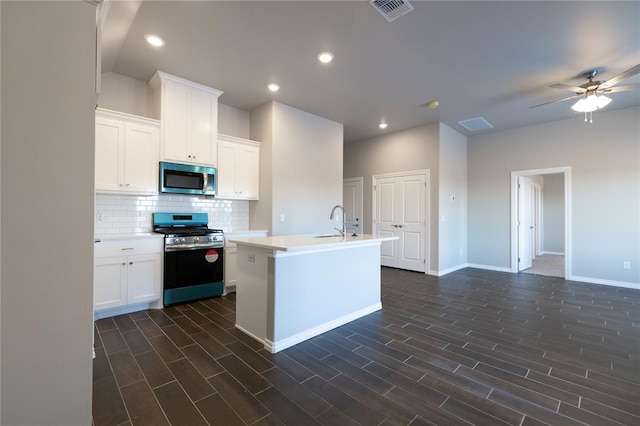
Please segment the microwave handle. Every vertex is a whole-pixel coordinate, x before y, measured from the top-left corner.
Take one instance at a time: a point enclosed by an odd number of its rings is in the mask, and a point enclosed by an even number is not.
[[[208,183],[208,173],[204,172],[203,172],[203,186],[202,191],[203,193],[207,193]]]

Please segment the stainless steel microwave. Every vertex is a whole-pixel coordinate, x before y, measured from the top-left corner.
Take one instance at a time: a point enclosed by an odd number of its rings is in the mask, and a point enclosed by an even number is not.
[[[216,192],[217,181],[216,176],[216,169],[212,167],[164,162],[159,162],[159,191],[162,193],[171,193],[197,195],[207,195],[214,196]]]

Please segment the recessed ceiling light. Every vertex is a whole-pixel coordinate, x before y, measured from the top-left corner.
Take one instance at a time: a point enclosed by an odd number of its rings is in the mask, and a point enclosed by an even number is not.
[[[280,88],[281,87],[277,84],[273,83],[268,85],[268,90],[270,90],[272,92],[277,92]]]
[[[321,52],[317,57],[319,61],[326,64],[331,62],[334,58],[334,55],[330,52]]]
[[[381,129],[383,129],[387,128],[388,124],[389,123],[383,122],[382,121],[379,125],[380,130]]]
[[[165,45],[167,43],[162,38],[156,35],[152,34],[148,34],[144,36],[147,42],[153,46],[157,47],[161,47]]]

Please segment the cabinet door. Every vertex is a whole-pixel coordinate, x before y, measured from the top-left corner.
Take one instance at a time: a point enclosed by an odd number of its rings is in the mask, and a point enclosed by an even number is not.
[[[186,88],[167,83],[163,90],[163,99],[162,106],[163,110],[162,121],[162,129],[163,159],[173,161],[187,161],[189,122],[189,107],[190,91]]]
[[[158,151],[159,137],[157,128],[151,126],[137,125],[126,125],[124,156],[124,174],[125,190],[130,192],[156,194],[158,187]]]
[[[123,166],[121,162],[124,146],[124,137],[125,127],[123,123],[116,121],[97,117],[95,131],[95,190],[118,191],[122,190],[122,186],[124,175]]]
[[[225,287],[235,286],[237,279],[236,280],[237,272],[237,247],[230,247],[224,249],[224,283]]]
[[[190,104],[190,143],[187,155],[191,161],[201,164],[215,166],[217,165],[217,116],[218,112],[217,97],[208,93],[192,90]]]
[[[236,185],[238,196],[244,199],[255,200],[259,199],[259,148],[248,146],[238,146],[237,152]]]
[[[144,255],[129,256],[127,259],[127,283],[128,287],[127,294],[127,303],[132,304],[157,300],[161,298],[161,254],[148,254]]]
[[[127,302],[127,289],[126,274],[127,266],[126,257],[118,256],[120,257],[112,257],[96,258],[94,264],[94,310],[98,311],[102,309],[112,308],[125,305]]]
[[[237,173],[236,164],[237,149],[235,145],[224,142],[219,142],[218,148],[217,187],[216,196],[220,198],[227,197],[234,198],[237,196],[236,189],[236,177]]]

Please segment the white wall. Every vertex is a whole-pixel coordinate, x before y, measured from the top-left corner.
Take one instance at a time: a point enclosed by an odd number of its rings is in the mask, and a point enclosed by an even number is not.
[[[565,212],[564,175],[562,174],[543,175],[542,214],[543,235],[541,252],[547,252],[556,254],[565,252]]]
[[[92,292],[94,148],[95,66],[96,7],[88,2],[1,2],[0,4],[2,37],[1,180],[2,221],[1,225],[2,267],[0,276],[1,292],[1,423],[8,425],[91,425],[92,365]]]
[[[463,267],[466,265],[467,237],[467,137],[455,131],[449,127],[441,123],[439,127],[440,131],[439,142],[439,201],[438,264],[436,269],[440,272]]]
[[[262,142],[261,149],[260,176],[260,202],[251,205],[251,228],[264,228],[266,224],[272,235],[283,235],[311,233],[320,233],[330,231],[339,224],[328,220],[332,206],[342,203],[343,125],[277,102],[273,102],[255,109],[251,115],[251,135],[252,139]],[[281,222],[281,214],[286,219]]]
[[[603,282],[640,283],[640,142],[640,107],[619,110],[595,112],[593,124],[585,123],[580,116],[567,120],[469,137],[468,149],[468,263],[510,268],[510,171],[528,170],[569,166],[572,174],[572,273],[575,278]],[[631,270],[623,270],[621,263],[626,260],[631,262]]]

